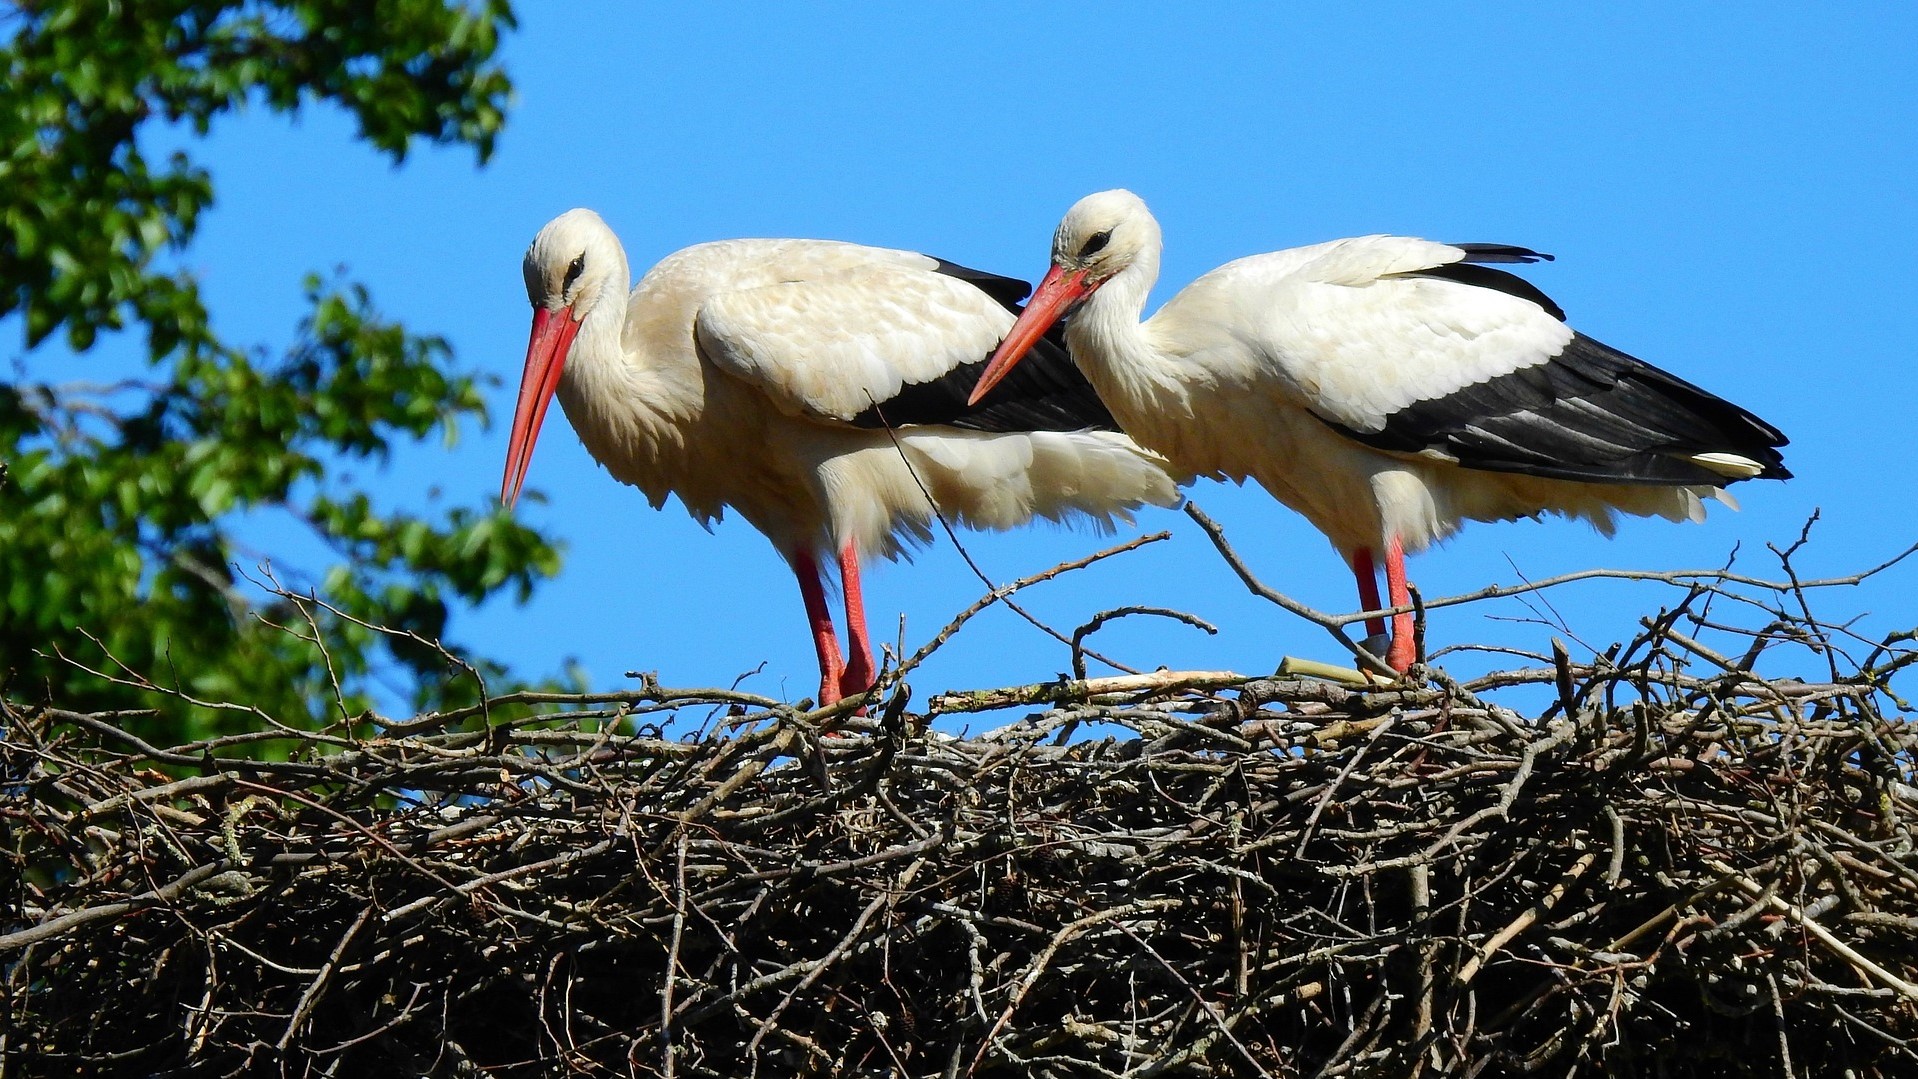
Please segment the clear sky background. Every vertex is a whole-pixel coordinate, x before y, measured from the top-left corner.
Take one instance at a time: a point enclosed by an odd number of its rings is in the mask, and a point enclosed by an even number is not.
[[[682,245],[734,236],[818,236],[914,249],[1036,281],[1057,219],[1083,193],[1123,185],[1143,195],[1163,223],[1168,247],[1153,306],[1208,268],[1246,254],[1374,231],[1528,245],[1559,257],[1526,271],[1585,332],[1736,400],[1787,431],[1794,482],[1739,485],[1742,513],[1716,508],[1703,527],[1631,519],[1612,542],[1564,520],[1475,526],[1411,567],[1428,597],[1595,566],[1665,569],[1718,565],[1737,547],[1745,567],[1768,574],[1814,508],[1824,512],[1800,568],[1810,575],[1852,573],[1918,539],[1913,474],[1915,229],[1918,225],[1918,9],[1906,4],[1564,5],[1002,4],[527,4],[503,55],[520,94],[492,165],[476,170],[469,152],[423,151],[395,170],[358,143],[339,114],[311,109],[293,123],[259,112],[223,123],[202,150],[221,196],[189,256],[229,341],[283,342],[298,313],[301,274],[342,265],[414,331],[446,334],[463,365],[498,375],[492,430],[408,452],[362,481],[391,502],[481,504],[496,493],[529,320],[519,258],[541,223],[573,205],[596,208],[620,234],[637,273]],[[519,511],[567,544],[564,572],[523,608],[504,602],[457,614],[449,635],[536,676],[576,659],[596,689],[619,687],[627,670],[655,670],[668,686],[730,685],[795,699],[813,693],[817,675],[796,589],[782,559],[743,521],[701,531],[676,503],[657,513],[592,462],[554,409]],[[1135,665],[1268,672],[1284,652],[1340,659],[1323,633],[1247,595],[1182,513],[1152,509],[1138,523],[1174,539],[1025,594],[1023,601],[1063,631],[1121,604],[1174,606],[1217,623],[1218,637],[1143,619],[1098,634],[1093,643]],[[1203,482],[1191,491],[1269,583],[1324,609],[1353,609],[1352,579],[1322,537],[1259,491]],[[867,597],[876,637],[917,646],[984,590],[945,540],[910,563],[873,567]],[[981,617],[913,680],[920,692],[1041,680],[1067,667],[1067,650],[1003,611]],[[1549,594],[1584,645],[1603,648],[1676,594],[1654,586],[1603,582]],[[961,533],[971,554],[997,581],[1010,580],[1105,545],[1103,538],[1044,527],[1006,536]],[[1548,613],[1537,601],[1511,599],[1433,614],[1432,644],[1493,640],[1541,650],[1554,630],[1517,621]],[[1868,632],[1918,623],[1918,563],[1821,601],[1831,617],[1869,612]]]

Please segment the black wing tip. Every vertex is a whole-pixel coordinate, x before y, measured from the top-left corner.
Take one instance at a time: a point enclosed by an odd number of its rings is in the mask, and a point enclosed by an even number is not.
[[[971,268],[934,256],[929,256],[935,260],[934,272],[971,284],[1008,309],[1016,312],[1019,306],[1032,291],[1032,285],[1026,281]]]
[[[1768,425],[1763,425],[1765,430],[1760,433],[1766,438],[1766,444],[1743,454],[1762,467],[1758,473],[1744,479],[1790,480],[1794,478],[1794,473],[1785,466],[1780,448],[1788,444],[1788,440]],[[1761,424],[1755,416],[1751,418]]]
[[[1464,262],[1481,263],[1530,263],[1555,261],[1554,255],[1519,246],[1491,243],[1454,243],[1449,245],[1467,253]]]
[[[1393,414],[1378,432],[1360,432],[1332,424],[1354,439],[1380,449],[1405,453],[1439,450],[1465,468],[1594,483],[1724,487],[1746,479],[1791,479],[1780,449],[1788,441],[1779,430],[1742,407],[1583,334],[1576,334],[1566,348],[1550,361],[1465,387],[1446,396],[1418,401]],[[1749,460],[1758,470],[1750,476],[1728,476],[1693,458],[1704,453],[1734,455]]]
[[[1448,280],[1475,287],[1498,291],[1535,304],[1554,319],[1564,323],[1566,315],[1560,306],[1531,282],[1510,272],[1462,261],[1435,266],[1404,275]],[[1500,261],[1515,262],[1522,260],[1512,259]]]
[[[928,381],[906,384],[890,401],[876,402],[852,418],[852,425],[863,428],[899,428],[913,426],[943,426],[990,433],[1060,432],[1082,430],[1118,430],[1118,424],[1068,354],[1062,322],[1052,326],[1014,370],[975,405],[968,399],[990,355],[959,365]],[[1016,316],[1024,310],[1019,303],[1032,291],[1029,282],[967,267],[931,255],[935,271],[975,287]]]
[[[1561,358],[1575,362],[1594,363],[1611,370],[1618,383],[1635,382],[1661,399],[1668,406],[1682,411],[1696,435],[1681,448],[1684,456],[1703,453],[1728,453],[1742,456],[1760,466],[1760,472],[1748,477],[1727,477],[1714,473],[1703,480],[1720,487],[1752,479],[1789,480],[1794,475],[1784,464],[1782,450],[1791,440],[1777,427],[1747,409],[1666,370],[1576,331],[1573,340]]]
[[[865,428],[896,428],[930,425],[999,434],[1119,429],[1118,424],[1069,354],[1063,338],[1063,327],[1056,324],[1003,380],[975,404],[967,400],[990,356],[962,364],[927,382],[906,384],[892,400],[874,403],[851,420],[854,426]]]
[[[1577,361],[1592,362],[1616,369],[1619,375],[1638,379],[1656,388],[1657,392],[1714,425],[1726,445],[1699,449],[1693,452],[1730,452],[1745,456],[1767,469],[1755,478],[1790,478],[1790,473],[1783,468],[1781,449],[1791,443],[1782,430],[1747,409],[1662,368],[1646,362],[1578,331],[1562,357]]]

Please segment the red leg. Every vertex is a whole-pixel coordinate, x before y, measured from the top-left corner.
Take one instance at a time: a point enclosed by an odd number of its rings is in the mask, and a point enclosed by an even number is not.
[[[842,697],[863,693],[872,688],[877,669],[868,633],[864,608],[858,553],[850,541],[842,549],[839,556],[839,565],[843,590],[848,644],[847,662],[839,678],[839,689]]]
[[[1351,563],[1357,584],[1361,606],[1363,610],[1377,610],[1383,607],[1377,583],[1373,552],[1368,548],[1358,548],[1352,552]],[[1384,634],[1386,628],[1383,618],[1367,619],[1365,625],[1368,636],[1376,637]]]
[[[1386,659],[1393,670],[1403,674],[1415,660],[1414,621],[1413,614],[1409,611],[1392,616],[1392,640]],[[1385,564],[1385,573],[1390,604],[1395,607],[1410,605],[1410,597],[1404,565],[1404,555],[1398,536],[1392,536],[1388,541]]]
[[[800,587],[820,666],[821,686],[817,704],[822,707],[840,700],[840,682],[843,666],[817,560],[810,551],[800,550],[793,555],[792,565]]]

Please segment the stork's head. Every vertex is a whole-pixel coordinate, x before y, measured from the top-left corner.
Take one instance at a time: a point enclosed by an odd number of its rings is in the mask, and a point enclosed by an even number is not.
[[[568,354],[582,323],[609,290],[617,296],[626,276],[624,256],[608,226],[590,209],[573,209],[557,217],[541,229],[523,258],[523,276],[533,311],[532,327],[512,429],[500,500],[510,507],[516,503],[546,411],[558,386]]]
[[[1094,292],[1149,254],[1156,274],[1156,255],[1160,241],[1160,229],[1141,198],[1127,190],[1115,189],[1083,197],[1065,215],[1054,234],[1050,268],[1021,315],[991,359],[970,397],[975,403],[1011,371],[1036,341],[1055,323],[1089,299]]]
[[[1147,249],[1157,247],[1160,237],[1159,229],[1143,200],[1128,190],[1116,189],[1091,194],[1078,201],[1065,215],[1054,234],[1051,257],[1054,270],[1066,277],[1077,277],[1086,296],[1135,262]]]

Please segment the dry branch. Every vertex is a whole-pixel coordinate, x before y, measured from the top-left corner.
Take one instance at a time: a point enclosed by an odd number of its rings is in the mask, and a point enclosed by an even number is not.
[[[725,691],[642,686],[628,693],[496,699],[469,713],[417,717],[361,739],[272,729],[197,745],[157,747],[139,736],[142,717],[7,703],[0,794],[12,867],[0,937],[7,1007],[0,1071],[12,1075],[386,1075],[911,1076],[1906,1075],[1918,1068],[1918,741],[1892,681],[1913,666],[1911,632],[1869,642],[1814,618],[1787,560],[1787,580],[1672,580],[1684,597],[1622,645],[1581,664],[1562,648],[1537,668],[1360,688],[1300,677],[1169,671],[936,694],[916,713],[902,687],[882,687],[868,718]],[[1804,681],[1755,668],[1794,648],[1836,673]],[[1002,725],[967,739],[936,732],[939,718],[1000,713]],[[1762,611],[1763,627],[1741,631],[1710,610],[1717,597]],[[673,717],[703,732],[720,709],[719,733],[668,739]],[[1086,723],[1110,735],[1090,742],[1063,737]]]

